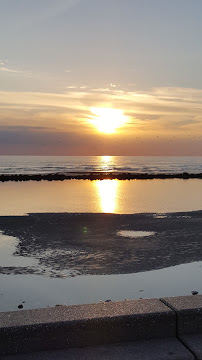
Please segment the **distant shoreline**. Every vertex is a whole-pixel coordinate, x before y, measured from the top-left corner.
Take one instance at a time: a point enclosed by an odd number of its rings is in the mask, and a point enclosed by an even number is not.
[[[120,180],[135,180],[168,179],[202,179],[202,173],[189,173],[185,172],[181,173],[141,173],[119,172],[99,172],[93,171],[95,172],[76,172],[60,173],[38,174],[0,174],[0,182],[14,181],[18,182],[19,181],[39,181],[43,180],[52,181],[59,181],[75,179],[80,180],[111,180],[115,179]]]

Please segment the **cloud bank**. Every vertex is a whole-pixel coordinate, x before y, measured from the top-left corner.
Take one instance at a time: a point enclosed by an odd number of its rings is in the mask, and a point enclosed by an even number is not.
[[[0,134],[1,152],[5,152],[8,146],[17,147],[20,151],[30,144],[30,151],[36,152],[37,146],[41,146],[46,153],[73,154],[97,155],[106,153],[113,155],[148,155],[152,153],[156,155],[202,155],[202,90],[198,89],[174,87],[161,87],[142,92],[112,87],[108,90],[96,88],[77,87],[67,89],[67,93],[15,92],[0,91]],[[100,134],[88,119],[92,119],[91,107],[105,107],[123,110],[128,119],[126,125],[112,135]]]

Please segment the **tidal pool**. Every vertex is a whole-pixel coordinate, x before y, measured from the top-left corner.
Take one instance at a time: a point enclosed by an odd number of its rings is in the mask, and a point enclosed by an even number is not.
[[[177,179],[167,179],[163,180],[127,180],[123,181],[117,180],[96,180],[94,181],[86,180],[43,181],[11,182],[0,183],[0,196],[1,202],[0,215],[20,215],[29,213],[66,212],[91,213],[107,213],[126,214],[151,212],[156,213],[163,213],[187,211],[193,211],[202,209],[202,194],[201,190],[202,180],[198,179],[191,179],[187,180]]]
[[[156,218],[155,214],[141,214],[127,215],[105,214],[32,214],[28,216],[17,216],[0,217],[0,285],[0,311],[18,310],[18,305],[23,305],[23,309],[27,309],[67,304],[67,305],[98,302],[108,300],[117,300],[187,295],[194,291],[202,292],[202,285],[201,281],[202,271],[201,226],[202,211],[186,213],[171,213],[162,218]],[[120,231],[145,235],[132,238],[117,236]]]
[[[126,230],[122,230],[117,233],[118,236],[133,238],[136,238],[148,236],[151,236],[155,234],[155,232],[145,231],[140,231]]]
[[[57,305],[67,305],[104,302],[106,300],[119,301],[127,299],[152,298],[157,298],[170,296],[191,295],[191,291],[197,291],[202,295],[202,285],[201,281],[202,273],[202,262],[190,263],[154,271],[142,272],[134,274],[78,276],[68,278],[58,279],[34,275],[0,275],[1,290],[0,295],[0,311],[13,311],[18,310],[18,305],[23,303],[23,309],[28,309],[50,307]]]

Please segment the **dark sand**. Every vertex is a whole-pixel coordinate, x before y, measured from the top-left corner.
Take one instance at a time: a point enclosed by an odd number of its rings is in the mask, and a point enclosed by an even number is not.
[[[27,216],[0,216],[0,229],[4,235],[17,237],[19,242],[14,256],[32,257],[39,260],[39,265],[26,267],[7,267],[0,267],[0,274],[37,274],[55,277],[60,277],[61,271],[66,272],[67,276],[73,276],[81,274],[113,274],[142,272],[202,260],[202,211],[183,213],[173,213],[161,218],[154,214],[117,215],[113,214],[77,214],[65,213],[43,214],[31,214]],[[155,235],[136,238],[126,238],[116,235],[119,230],[154,231]]]

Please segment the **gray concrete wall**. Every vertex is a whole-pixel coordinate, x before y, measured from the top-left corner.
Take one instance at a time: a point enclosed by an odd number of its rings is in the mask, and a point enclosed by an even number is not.
[[[77,348],[127,342],[135,342],[144,341],[150,339],[163,339],[174,338],[179,340],[189,349],[191,353],[197,354],[197,359],[201,359],[202,349],[201,343],[202,337],[202,296],[196,295],[197,296],[144,300],[126,300],[122,302],[110,302],[95,304],[72,306],[58,306],[53,308],[30,310],[23,310],[12,312],[0,313],[0,355],[32,352],[44,350],[53,350],[67,348]]]

